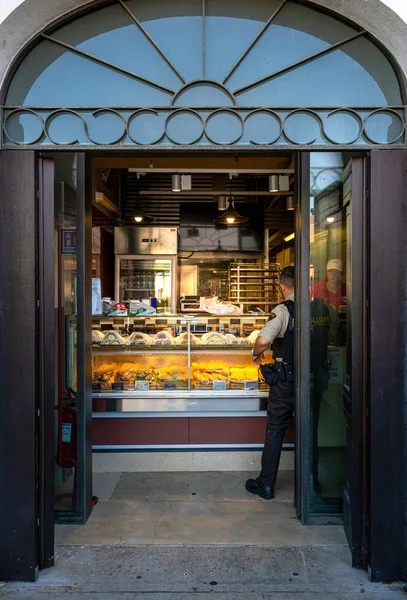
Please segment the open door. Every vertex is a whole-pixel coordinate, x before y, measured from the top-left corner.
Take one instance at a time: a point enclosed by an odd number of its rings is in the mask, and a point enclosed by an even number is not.
[[[367,158],[353,158],[344,166],[344,155],[336,153],[301,153],[297,161],[298,201],[296,239],[297,272],[296,277],[296,375],[297,385],[296,440],[297,471],[296,482],[297,513],[303,524],[343,523],[352,553],[353,566],[367,567],[366,391],[366,286],[365,218],[366,214]]]
[[[367,157],[352,159],[346,167],[342,177],[343,183],[343,201],[346,223],[346,363],[345,383],[343,387],[343,406],[346,423],[346,485],[343,502],[345,531],[352,554],[353,567],[366,568],[368,563],[367,528],[367,499],[368,495],[367,478],[367,366],[366,345],[367,335],[367,278],[366,237]]]

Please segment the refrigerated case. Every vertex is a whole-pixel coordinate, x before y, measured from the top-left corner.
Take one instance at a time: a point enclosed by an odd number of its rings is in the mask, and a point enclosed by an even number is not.
[[[157,306],[158,312],[175,312],[178,295],[176,287],[176,266],[178,242],[177,228],[153,227],[146,227],[115,227],[114,232],[115,272],[115,300],[120,301],[136,300],[153,297],[157,298]]]
[[[93,345],[93,397],[109,399],[105,409],[120,412],[144,410],[162,410],[221,411],[226,409],[261,410],[261,399],[267,395],[266,385],[259,380],[258,368],[252,363],[251,356],[252,341],[255,335],[253,331],[260,330],[268,317],[247,316],[229,317],[194,316],[189,318],[182,315],[178,316],[155,317],[93,318],[93,328],[97,331],[116,331],[121,338],[112,340],[116,345],[106,345],[104,339]]]
[[[120,301],[137,300],[153,297],[157,298],[157,312],[176,311],[176,256],[138,255],[115,255],[115,299]]]
[[[93,447],[95,452],[126,451],[160,448],[261,448],[264,441],[268,387],[259,377],[258,369],[252,362],[251,350],[256,334],[267,320],[267,316],[248,315],[229,317],[169,315],[138,317],[93,317],[93,337],[99,341],[92,346],[92,375]],[[285,440],[285,448],[292,448],[293,434],[290,430]],[[68,319],[67,329],[76,330],[75,317]],[[110,333],[115,345],[104,345],[104,337]],[[75,334],[66,336],[74,344]],[[71,346],[69,354],[73,355],[74,350]]]

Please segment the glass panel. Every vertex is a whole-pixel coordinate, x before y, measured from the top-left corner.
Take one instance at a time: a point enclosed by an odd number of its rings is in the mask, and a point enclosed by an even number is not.
[[[157,302],[157,308],[158,312],[167,311],[170,307],[170,301],[172,297],[172,260],[148,260],[120,259],[120,268],[119,293],[121,301],[137,300],[155,298]]]
[[[246,0],[207,0],[206,5],[206,73],[207,77],[216,81],[222,81],[259,33],[267,21],[280,4],[280,0],[261,0],[249,6]],[[221,55],[222,60],[218,60]]]
[[[346,428],[343,412],[343,389],[346,359],[346,287],[344,282],[346,278],[346,229],[341,180],[343,161],[341,153],[311,153],[311,185],[310,250],[311,346],[310,350],[311,368],[311,428],[312,445],[311,452],[311,512],[333,513],[342,511],[342,499],[346,476],[345,463]]]
[[[171,95],[156,89],[133,78],[70,52],[48,41],[44,41],[35,47],[21,64],[13,79],[9,88],[6,101],[8,105],[45,106],[91,106],[95,107],[104,106],[165,106],[169,104]]]
[[[180,80],[129,15],[120,5],[114,5],[84,16],[79,21],[75,21],[58,30],[52,37],[58,39],[94,56],[127,70],[170,87],[178,87]]]
[[[56,293],[55,304],[57,308],[56,313],[55,339],[57,374],[57,396],[55,405],[59,407],[56,413],[56,431],[55,504],[56,512],[76,510],[76,478],[77,438],[76,427],[78,406],[76,397],[77,385],[77,349],[76,304],[77,260],[76,249],[77,211],[77,175],[75,154],[62,153],[51,155],[55,162],[55,263]]]
[[[259,0],[254,3],[228,0],[207,0],[205,24],[202,18],[202,0],[182,0],[154,3],[129,0],[125,4],[140,24],[140,28],[121,5],[108,6],[81,17],[53,32],[52,36],[99,59],[136,74],[164,87],[167,91],[76,54],[49,41],[41,41],[23,60],[11,82],[7,96],[7,105],[18,106],[132,106],[136,107],[167,106],[184,85],[205,77],[221,84],[230,71],[263,28],[279,4],[278,0]],[[335,18],[288,0],[226,83],[229,90],[238,92],[237,97],[240,105],[257,106],[383,106],[402,103],[400,88],[395,72],[384,54],[368,39],[361,37],[339,49],[248,91],[239,92],[242,88],[350,37],[356,31]],[[221,90],[209,85],[185,90],[178,98],[177,106],[209,105],[228,106],[232,99]],[[26,140],[36,140],[40,123],[33,117],[25,117]],[[386,123],[373,126],[375,140],[393,139],[394,135],[386,132]],[[98,144],[110,141],[121,124],[116,121],[107,135],[95,135]],[[10,126],[18,142],[23,138],[19,130],[21,117],[16,117]],[[65,120],[63,131],[69,132],[69,119]],[[218,143],[226,143],[231,136],[222,136]],[[57,139],[67,143],[59,131]],[[342,138],[337,127],[335,139]],[[226,123],[229,119],[226,113],[221,118]],[[98,131],[106,126],[98,121]]]
[[[366,42],[365,52],[370,52],[371,43],[366,40],[358,40],[347,44],[345,48],[333,52],[293,70],[243,93],[237,94],[239,105],[256,106],[300,106],[385,106],[388,102],[388,98],[394,103],[400,103],[401,99],[398,85],[394,73],[390,87],[386,89],[386,96],[381,88],[377,79],[372,76],[364,65],[359,64],[354,57],[359,51],[361,43]],[[373,67],[373,63],[369,63],[369,67]],[[338,72],[342,74],[338,77]]]
[[[331,17],[297,4],[287,3],[279,13],[230,80],[230,87],[234,89],[251,83],[254,79],[258,79],[310,56],[356,33],[353,29]],[[268,101],[267,105],[274,104]]]
[[[157,44],[187,81],[203,78],[202,63],[202,0],[179,0],[172,2],[162,0],[158,2],[141,2],[137,0],[129,0],[126,4],[140,21]]]

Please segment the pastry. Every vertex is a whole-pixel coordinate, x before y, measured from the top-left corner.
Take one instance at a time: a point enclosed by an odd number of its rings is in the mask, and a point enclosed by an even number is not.
[[[187,345],[188,343],[188,332],[184,332],[175,338],[175,343],[178,345]],[[190,333],[190,343],[191,345],[195,345],[200,344],[200,341],[194,334]]]
[[[167,331],[165,330],[156,334],[153,339],[152,344],[155,345],[175,345],[175,341],[171,334]]]
[[[212,331],[204,334],[201,339],[201,343],[205,345],[221,345],[225,344],[225,336],[216,331]]]
[[[150,345],[152,342],[152,337],[147,334],[139,332],[133,332],[129,337],[126,342],[126,345]]]
[[[254,344],[259,334],[260,330],[253,330],[247,338],[247,339],[251,345],[255,345]]]
[[[101,331],[94,329],[92,329],[92,343],[98,344],[103,340],[104,336],[104,335]]]
[[[125,344],[125,340],[117,331],[111,330],[106,333],[103,339],[102,341],[101,339],[100,345],[123,345]]]

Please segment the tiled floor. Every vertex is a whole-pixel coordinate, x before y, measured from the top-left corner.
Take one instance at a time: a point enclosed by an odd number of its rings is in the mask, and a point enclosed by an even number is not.
[[[264,501],[247,493],[243,485],[248,476],[247,472],[145,473],[95,473],[93,493],[100,498],[87,524],[83,526],[61,525],[56,527],[57,544],[91,544],[132,546],[142,544],[191,544],[300,545],[341,545],[346,543],[342,526],[302,526],[297,518],[293,504],[293,471],[280,472],[274,501]]]

